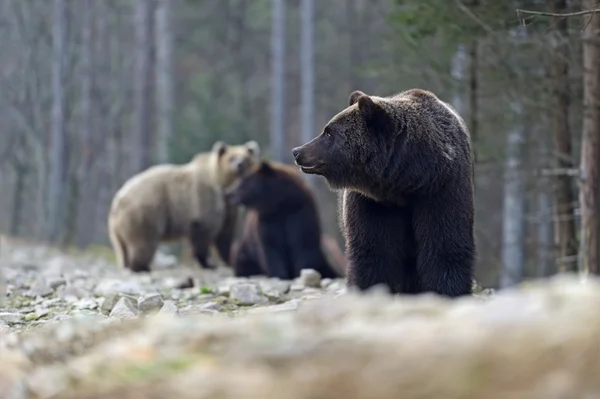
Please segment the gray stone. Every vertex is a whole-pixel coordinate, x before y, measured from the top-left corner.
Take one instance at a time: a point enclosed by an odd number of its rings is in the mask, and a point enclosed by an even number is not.
[[[260,294],[258,288],[255,284],[245,283],[242,283],[231,286],[230,291],[230,300],[241,305],[247,305],[260,304],[268,302],[268,299]]]
[[[166,300],[163,304],[162,308],[160,309],[159,314],[177,314],[178,312],[178,308],[176,304],[172,301],[170,300]]]
[[[138,312],[136,307],[134,303],[130,298],[126,297],[122,297],[115,305],[110,313],[110,317],[118,318],[123,319],[135,318]]]
[[[205,314],[212,315],[217,314],[220,312],[214,309],[209,309],[203,308],[203,305],[189,305],[180,309],[179,310],[179,314],[184,316],[188,315]]]
[[[259,282],[261,291],[268,297],[272,298],[279,299],[283,296],[290,291],[291,282],[274,278],[267,280],[262,280]]]
[[[104,300],[101,305],[100,309],[102,313],[106,314],[110,314],[110,313],[114,307],[121,297],[121,295],[119,294],[110,294],[110,295],[104,298]]]
[[[48,286],[54,290],[61,286],[66,284],[66,280],[64,278],[60,277],[56,277],[52,278],[49,278],[48,281]]]
[[[35,282],[29,291],[25,293],[26,296],[33,297],[44,297],[49,295],[53,293],[54,291],[48,284],[44,278],[39,277]]]
[[[321,280],[320,286],[322,289],[326,289],[332,282],[333,280],[329,278],[325,278]]]
[[[298,309],[298,303],[295,299],[281,304],[259,307],[248,309],[248,314],[257,314],[272,313],[276,313],[290,311],[294,311]]]
[[[49,310],[45,308],[39,308],[41,309],[37,309],[33,312],[26,314],[24,318],[25,321],[30,321],[39,320],[40,318],[45,316],[49,314]]]
[[[217,302],[209,302],[200,306],[201,309],[204,310],[214,310],[219,311],[222,309],[223,305]]]
[[[320,273],[313,269],[302,269],[300,275],[299,279],[301,283],[307,287],[320,288],[320,285],[322,277]]]
[[[92,310],[97,308],[98,307],[98,303],[92,299],[88,298],[78,301],[75,305],[78,310],[90,309]]]
[[[12,324],[16,324],[21,322],[21,316],[19,313],[1,312],[0,313],[0,321],[2,321],[10,325]]]
[[[140,283],[137,281],[123,281],[119,279],[104,279],[99,282],[94,290],[94,295],[107,297],[106,296],[116,293],[121,294],[138,295],[142,290]]]
[[[68,302],[75,302],[82,298],[89,297],[89,293],[80,287],[72,284],[68,284],[65,286],[60,286],[58,289],[59,294],[62,299]]]
[[[194,281],[192,277],[188,276],[182,277],[169,277],[164,280],[163,287],[169,289],[185,289],[194,287]]]
[[[163,306],[164,302],[160,294],[156,293],[151,293],[153,294],[148,294],[138,298],[138,309],[142,312],[146,313],[155,311],[158,312]]]

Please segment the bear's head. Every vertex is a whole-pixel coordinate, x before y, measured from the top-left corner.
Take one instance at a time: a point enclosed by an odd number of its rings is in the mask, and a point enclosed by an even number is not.
[[[252,140],[240,145],[228,145],[222,141],[215,142],[211,152],[217,165],[215,169],[216,173],[216,178],[220,185],[225,188],[229,186],[250,171],[251,168],[259,162],[260,154],[260,149],[258,143]]]
[[[235,203],[243,205],[248,208],[257,210],[262,215],[273,214],[288,210],[306,203],[306,189],[302,177],[294,170],[288,166],[267,161],[263,161],[251,168],[253,169],[234,185],[230,189],[226,190],[226,196]]]
[[[294,148],[292,152],[296,163],[304,173],[320,175],[324,177],[332,188],[349,188],[368,194],[372,187],[382,181],[382,176],[393,157],[397,155],[394,151],[401,145],[397,131],[394,110],[390,101],[381,97],[369,96],[360,91],[354,91],[349,98],[349,106],[331,119],[319,136],[301,146]]]

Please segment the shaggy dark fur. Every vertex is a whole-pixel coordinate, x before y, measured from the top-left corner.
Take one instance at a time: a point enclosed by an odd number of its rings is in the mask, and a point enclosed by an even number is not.
[[[246,276],[266,273],[270,277],[277,277],[281,279],[292,279],[299,276],[301,269],[314,268],[324,277],[332,278],[339,277],[327,261],[321,247],[321,229],[314,198],[301,176],[295,168],[283,164],[263,161],[233,189],[228,192],[228,198],[238,202],[248,208],[243,236],[234,260],[234,268],[237,276]]]
[[[475,257],[474,222],[473,163],[468,130],[462,118],[447,104],[428,91],[413,89],[388,97],[369,96],[357,90],[349,96],[349,106],[331,119],[319,136],[307,143],[291,150],[303,173],[322,175],[333,189],[340,189],[340,225],[346,240],[348,264],[348,283],[363,289],[379,284],[385,284],[395,293],[415,294],[428,291],[451,297],[470,294]]]

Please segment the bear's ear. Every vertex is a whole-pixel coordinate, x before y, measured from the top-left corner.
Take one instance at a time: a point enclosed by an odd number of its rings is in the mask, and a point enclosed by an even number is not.
[[[348,102],[348,105],[351,106],[357,102],[359,98],[359,97],[366,96],[366,94],[358,89],[350,94]]]
[[[227,148],[227,145],[222,141],[218,141],[213,144],[212,151],[216,153],[219,157],[223,155],[225,152]]]
[[[258,157],[260,154],[260,148],[257,142],[253,140],[252,140],[250,141],[249,141],[245,144],[248,149],[249,153],[254,156]]]
[[[358,105],[359,111],[366,123],[369,128],[376,130],[382,129],[384,124],[387,120],[387,115],[384,109],[373,101],[372,98],[366,95],[358,97]]]

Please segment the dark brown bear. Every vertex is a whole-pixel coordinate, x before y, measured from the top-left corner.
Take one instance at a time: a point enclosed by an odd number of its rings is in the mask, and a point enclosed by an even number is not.
[[[348,264],[348,284],[364,290],[376,284],[385,284],[395,293],[409,294],[431,292],[451,297],[470,294],[475,255],[474,231],[473,163],[468,130],[463,120],[453,108],[428,91],[413,89],[388,97],[369,96],[357,90],[349,96],[349,106],[331,119],[319,136],[292,151],[297,164],[304,173],[322,175],[333,189],[340,189],[340,225],[346,240]]]
[[[340,277],[327,262],[321,247],[321,230],[316,205],[312,194],[296,168],[279,163],[263,161],[249,174],[240,181],[238,185],[228,192],[228,198],[245,206],[248,210],[243,235],[235,256],[234,267],[237,276],[248,276],[262,274],[288,280],[298,277],[302,269],[314,269],[324,277],[332,278]]]

